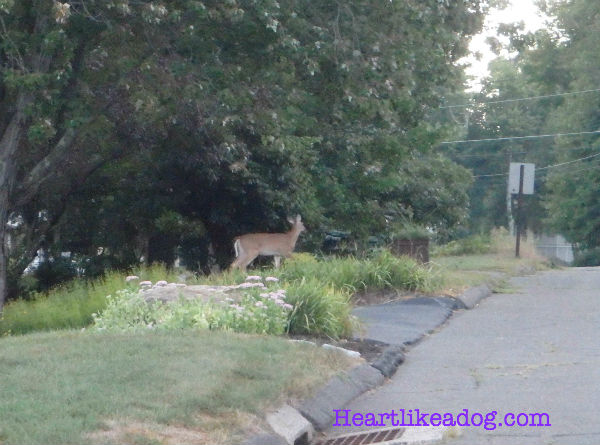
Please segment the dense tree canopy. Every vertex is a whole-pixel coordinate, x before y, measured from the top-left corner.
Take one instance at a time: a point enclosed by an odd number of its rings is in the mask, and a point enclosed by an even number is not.
[[[485,5],[478,0],[445,1],[333,2],[322,0],[174,0],[165,2],[114,0],[75,0],[68,2],[41,0],[0,0],[0,247],[0,295],[5,295],[5,269],[15,282],[41,246],[51,255],[66,250],[81,259],[81,264],[124,266],[140,259],[171,261],[175,246],[182,245],[191,265],[212,252],[218,263],[227,264],[232,236],[248,230],[282,230],[287,213],[302,213],[318,245],[321,228],[339,227],[364,235],[384,230],[392,219],[412,217],[415,221],[445,231],[465,220],[467,173],[455,164],[431,154],[431,148],[440,137],[438,130],[426,123],[425,117],[444,92],[462,88],[462,74],[455,61],[466,54],[469,37],[479,29]],[[7,223],[11,233],[9,250],[5,232]]]
[[[475,184],[470,193],[472,205],[470,217],[471,231],[485,230],[497,225],[506,225],[508,220],[506,201],[506,174],[509,162],[534,162],[536,166],[536,195],[528,200],[528,226],[539,232],[560,232],[581,251],[598,252],[600,245],[600,205],[598,194],[600,185],[598,148],[600,144],[596,132],[600,125],[598,80],[600,76],[600,63],[595,55],[600,4],[584,0],[541,2],[541,6],[553,19],[549,27],[534,33],[524,33],[522,24],[505,25],[500,28],[509,39],[508,49],[513,52],[510,58],[499,58],[490,65],[491,73],[481,93],[473,97],[469,108],[446,110],[441,119],[464,123],[456,139],[482,139],[532,135],[569,134],[565,136],[487,141],[479,143],[457,144],[442,149],[455,160],[473,171]],[[600,255],[594,254],[591,261],[598,263]],[[534,98],[513,101],[520,98]]]

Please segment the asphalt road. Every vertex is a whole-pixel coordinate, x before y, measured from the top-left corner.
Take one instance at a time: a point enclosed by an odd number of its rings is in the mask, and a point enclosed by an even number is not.
[[[413,422],[417,423],[416,408],[422,413],[440,413],[442,419],[449,412],[454,418],[466,409],[470,423],[483,421],[481,426],[462,426],[459,437],[445,440],[447,444],[536,445],[544,444],[579,445],[600,443],[600,268],[579,268],[544,272],[532,276],[513,278],[510,283],[513,293],[495,294],[484,300],[473,310],[458,312],[438,331],[428,336],[407,353],[406,361],[388,383],[356,399],[347,407],[349,415],[373,413],[381,420],[380,413],[405,412],[406,422],[409,410],[413,410]],[[341,426],[328,430],[335,435],[369,428]],[[551,426],[517,426],[529,422]],[[433,419],[429,416],[420,420],[428,423]],[[529,416],[536,413],[548,416]]]

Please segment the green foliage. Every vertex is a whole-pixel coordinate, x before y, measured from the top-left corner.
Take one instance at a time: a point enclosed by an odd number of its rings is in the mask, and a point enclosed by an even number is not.
[[[391,230],[390,238],[395,239],[415,240],[420,239],[427,239],[431,238],[431,232],[424,227],[418,225],[411,222],[401,223]]]
[[[574,260],[573,265],[578,267],[600,266],[600,247],[596,248],[580,251],[576,251]]]
[[[494,253],[496,250],[489,235],[473,235],[466,238],[451,241],[446,244],[440,246],[436,246],[432,253],[433,256],[453,256]]]
[[[426,292],[436,288],[436,276],[429,267],[421,265],[412,258],[404,257],[397,257],[385,250],[373,254],[372,258],[358,259],[350,257],[342,258],[325,258],[317,260],[309,254],[296,255],[285,263],[279,276],[283,281],[292,282],[308,277],[317,277],[322,282],[337,289],[346,289],[353,291],[372,289],[392,288],[418,290]]]
[[[16,159],[19,178],[42,171],[46,161],[53,160],[50,170],[24,194],[19,191],[19,205],[7,212],[24,217],[14,251],[15,277],[19,275],[43,239],[54,252],[68,251],[91,262],[86,274],[109,268],[127,268],[144,257],[171,264],[177,246],[186,246],[186,262],[195,269],[210,270],[212,258],[223,267],[231,260],[231,238],[244,232],[285,230],[285,216],[299,212],[316,231],[309,243],[314,248],[322,227],[338,227],[364,237],[385,232],[388,219],[414,215],[415,221],[445,231],[464,220],[466,172],[446,160],[425,160],[442,134],[439,127],[425,123],[427,113],[438,106],[443,91],[462,87],[461,69],[455,62],[468,52],[468,40],[481,26],[486,2],[478,0],[363,3],[356,1],[332,4],[329,0],[274,1],[232,0],[178,0],[159,4],[143,2],[74,2],[68,9],[60,3],[2,2],[0,6],[4,26],[1,31],[0,122],[9,122],[22,101],[29,117],[23,124],[21,158]],[[101,261],[93,261],[99,246],[107,250]]]
[[[600,187],[598,176],[598,135],[579,134],[597,130],[599,123],[597,81],[600,71],[600,64],[595,56],[594,43],[597,39],[597,17],[600,12],[600,4],[584,0],[539,2],[553,23],[549,27],[532,33],[525,31],[522,24],[505,24],[498,29],[508,38],[507,50],[513,53],[510,58],[500,57],[490,64],[491,76],[484,82],[482,92],[471,97],[475,103],[461,111],[466,119],[454,109],[444,109],[445,118],[458,123],[456,139],[491,139],[510,136],[574,133],[570,137],[544,138],[528,138],[444,146],[444,153],[472,170],[477,179],[470,192],[471,212],[471,233],[484,232],[496,226],[507,226],[506,177],[508,161],[536,163],[536,189],[534,195],[526,197],[526,226],[536,232],[560,233],[582,250],[593,250],[600,245],[600,230],[597,223],[600,205],[598,198]],[[545,96],[534,100],[514,101],[509,99]],[[465,96],[459,103],[469,102]],[[559,94],[584,91],[580,94]]]
[[[180,301],[167,304],[147,304],[137,292],[137,284],[125,285],[124,275],[114,272],[92,282],[75,281],[52,290],[48,295],[38,295],[31,301],[18,300],[6,306],[0,325],[0,333],[22,334],[33,331],[84,327],[95,321],[96,328],[114,331],[144,331],[150,328],[162,330],[197,329],[221,329],[250,333],[281,334],[285,332],[341,337],[350,335],[355,325],[351,312],[350,295],[356,291],[368,289],[397,288],[431,292],[439,288],[440,278],[431,267],[424,266],[407,257],[396,257],[386,251],[380,251],[371,258],[328,258],[318,259],[309,254],[297,254],[286,261],[281,269],[266,272],[279,277],[281,290],[249,288],[241,300],[219,303],[203,303],[199,301]],[[154,282],[165,279],[176,282],[176,277],[163,267],[156,266],[133,271],[140,279]],[[238,270],[203,278],[201,283],[227,285],[244,282],[245,277]]]
[[[339,290],[317,278],[303,278],[294,281],[286,286],[288,296],[285,300],[294,306],[289,316],[288,332],[292,334],[305,334],[322,335],[334,338],[346,337],[351,336],[357,325],[356,321],[351,314],[350,294],[349,290]]]
[[[271,292],[261,291],[255,289],[246,291],[242,299],[235,303],[220,302],[216,303],[206,303],[199,300],[183,300],[166,303],[148,303],[137,290],[120,290],[113,296],[109,295],[107,307],[99,314],[93,314],[94,322],[93,328],[100,331],[119,332],[136,332],[151,329],[168,330],[192,329],[197,330],[231,330],[236,332],[279,335],[284,333],[287,323],[287,313],[293,308],[284,301],[285,291],[272,290]]]
[[[340,291],[316,278],[298,280],[287,284],[284,289],[257,287],[248,287],[241,299],[208,303],[196,300],[191,301],[183,300],[174,302],[148,304],[137,291],[127,290],[118,291],[115,296],[109,296],[107,307],[99,314],[94,314],[94,329],[101,331],[134,332],[151,329],[164,330],[192,329],[199,330],[231,330],[236,332],[278,335],[285,333],[324,335],[335,338],[351,335],[355,326],[351,311],[348,291]],[[239,287],[243,289],[249,283],[243,283]]]
[[[0,321],[0,334],[24,334],[35,331],[75,328],[81,328],[87,326],[93,321],[92,314],[97,313],[104,309],[107,303],[106,296],[125,288],[126,284],[122,273],[112,272],[92,281],[77,279],[63,284],[51,290],[46,294],[34,294],[31,300],[16,300],[5,306]],[[144,280],[156,281],[166,279],[175,281],[176,277],[162,266],[154,266],[150,268],[140,268],[133,272]],[[137,288],[137,284],[129,284],[128,289]]]

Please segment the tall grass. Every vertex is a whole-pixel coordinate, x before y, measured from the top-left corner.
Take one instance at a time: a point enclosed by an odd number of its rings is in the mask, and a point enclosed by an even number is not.
[[[300,254],[287,261],[279,275],[282,280],[290,282],[308,277],[316,277],[319,281],[339,289],[347,289],[353,292],[369,289],[397,288],[427,292],[433,291],[438,285],[438,276],[430,267],[421,264],[409,257],[397,257],[386,251],[381,251],[367,259],[358,259],[350,257],[341,258],[335,257],[318,260],[311,255],[305,254]]]
[[[32,300],[18,300],[11,302],[4,307],[0,324],[0,335],[13,334],[23,334],[35,331],[81,328],[89,325],[92,321],[92,314],[101,311],[106,305],[106,296],[113,294],[118,290],[128,287],[137,287],[137,283],[128,285],[125,281],[123,272],[109,272],[104,276],[93,281],[76,280],[63,284],[51,290],[46,294],[35,294]],[[155,265],[147,268],[138,268],[132,272],[143,280],[153,281],[162,280],[176,281],[177,277],[162,266]]]
[[[288,323],[288,332],[293,333],[310,333],[335,337],[349,336],[353,329],[350,298],[352,293],[369,289],[397,288],[433,292],[439,286],[439,277],[428,267],[406,257],[396,257],[385,250],[365,259],[331,257],[318,259],[308,254],[298,254],[284,263],[284,267],[278,270],[264,269],[261,274],[279,276],[281,288],[286,289],[289,303],[295,306]],[[137,282],[127,284],[123,273],[112,272],[99,279],[90,282],[76,280],[53,289],[47,294],[39,294],[31,301],[15,301],[7,305],[0,320],[0,334],[23,334],[34,331],[81,328],[93,323],[92,314],[103,310],[107,303],[106,296],[126,288],[137,289]],[[239,271],[228,271],[192,280],[194,284],[228,285],[243,282],[247,276]],[[155,282],[159,280],[177,281],[176,275],[160,265],[133,271],[140,279]]]
[[[337,338],[350,336],[357,326],[351,314],[350,292],[342,289],[336,289],[330,285],[324,283],[317,278],[311,277],[294,281],[286,286],[287,294],[286,301],[294,306],[288,321],[288,332],[294,334],[314,334]]]
[[[495,253],[497,248],[490,235],[472,235],[472,236],[458,240],[451,241],[446,244],[434,247],[432,250],[432,256],[456,256],[482,254]]]

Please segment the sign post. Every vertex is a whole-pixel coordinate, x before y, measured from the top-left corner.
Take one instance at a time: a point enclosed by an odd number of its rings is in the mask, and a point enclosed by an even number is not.
[[[511,194],[517,194],[517,212],[516,235],[515,257],[520,257],[520,243],[523,215],[523,194],[534,194],[534,177],[535,165],[528,163],[510,163],[509,176],[509,190]]]

